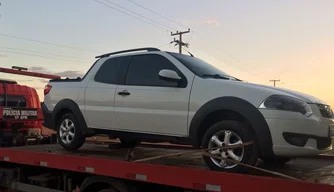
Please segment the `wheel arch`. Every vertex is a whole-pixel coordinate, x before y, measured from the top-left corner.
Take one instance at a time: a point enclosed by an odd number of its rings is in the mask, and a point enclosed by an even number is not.
[[[52,116],[53,121],[53,125],[55,128],[56,129],[58,122],[62,116],[63,115],[67,113],[72,113],[77,119],[80,124],[80,127],[83,134],[85,135],[94,133],[92,130],[87,127],[87,124],[83,115],[79,107],[76,102],[70,99],[64,99],[60,101],[59,101],[54,108]]]
[[[272,146],[273,146],[271,134],[267,123],[265,119],[258,109],[249,102],[239,98],[233,97],[220,97],[209,101],[202,106],[195,114],[191,121],[189,129],[189,135],[191,139],[193,146],[197,147],[201,147],[201,141],[204,134],[207,129],[208,129],[207,125],[212,125],[215,121],[218,122],[217,120],[230,119],[231,117],[235,120],[242,120],[250,125],[257,139],[259,150],[260,148],[260,156],[272,156],[273,154]]]
[[[85,178],[80,187],[80,192],[91,192],[92,190],[96,191],[99,190],[113,188],[117,190],[115,191],[125,191],[123,192],[129,191],[129,188],[123,180],[116,179],[102,176],[89,176]]]

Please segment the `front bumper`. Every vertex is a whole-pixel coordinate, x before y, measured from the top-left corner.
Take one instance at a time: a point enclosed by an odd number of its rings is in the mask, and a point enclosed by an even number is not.
[[[262,109],[260,110],[266,120],[270,130],[273,143],[273,151],[275,155],[280,156],[288,156],[292,157],[303,156],[311,156],[320,154],[332,150],[332,139],[334,136],[334,119],[326,118],[322,117],[319,111],[315,105],[311,105],[314,112],[313,116],[307,117],[298,113],[283,111]]]

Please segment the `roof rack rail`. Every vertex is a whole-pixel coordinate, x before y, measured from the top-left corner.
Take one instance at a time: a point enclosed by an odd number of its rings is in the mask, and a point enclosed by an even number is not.
[[[149,47],[145,47],[147,48],[142,48],[132,49],[120,51],[108,53],[101,55],[95,57],[95,58],[99,58],[108,57],[108,56],[117,54],[130,52],[141,51],[145,51],[143,50],[150,51],[161,51],[160,49]]]

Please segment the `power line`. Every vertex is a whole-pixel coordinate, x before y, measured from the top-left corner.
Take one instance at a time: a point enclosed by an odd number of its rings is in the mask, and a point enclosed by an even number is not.
[[[46,44],[63,47],[73,49],[92,52],[96,52],[98,51],[94,51],[65,45],[56,44],[54,43],[37,40],[21,37],[14,36],[0,33],[0,36],[4,36],[8,37],[13,38],[30,41],[40,43]],[[95,1],[108,7],[115,10],[139,20],[155,26],[162,29],[166,30],[166,29],[160,26],[153,23],[147,22],[147,21],[140,18],[127,13],[123,11],[104,3],[94,0]],[[173,23],[177,23],[170,19],[145,7],[139,4],[132,1],[133,0],[127,0],[157,15],[165,18],[173,22]],[[134,12],[122,6],[118,5],[115,3],[111,2],[108,0],[106,0],[106,1],[131,12],[135,14],[145,18],[149,20],[148,18],[143,16],[140,14]],[[241,61],[232,56],[226,52],[222,50],[224,53],[243,64]],[[179,44],[179,46],[184,45],[181,38],[181,41],[176,41],[174,38],[174,42],[180,43]],[[31,55],[29,56],[36,56],[46,58],[53,58],[51,57],[47,57],[43,56],[33,55],[29,54]],[[164,25],[153,20],[150,20],[157,23],[161,25]],[[17,53],[17,54],[28,55],[30,55],[28,54]],[[181,52],[180,49],[179,47],[179,52]],[[45,54],[47,53],[43,53],[41,54]],[[52,59],[56,59],[58,58],[54,58]],[[185,25],[180,24],[183,26]],[[226,59],[223,60],[227,61]],[[214,55],[211,53],[210,53],[210,54]],[[219,58],[216,56],[215,56],[215,57]],[[191,35],[191,37],[190,40],[192,37]]]
[[[68,61],[72,62],[87,63],[89,62],[78,61],[74,60],[69,60],[60,58],[50,57],[40,55],[30,54],[23,53],[11,51],[5,50],[0,50],[0,52],[4,52],[14,54],[24,55],[36,57],[46,58],[53,59]]]
[[[130,2],[148,11],[157,15],[170,21],[176,24],[188,29],[189,28],[180,23],[176,22],[171,19],[167,18],[167,17],[160,14],[146,7],[145,7],[142,5],[131,0],[127,0]]]
[[[175,35],[180,35],[180,39],[179,40],[175,40],[170,43],[174,42],[178,44],[179,46],[179,53],[182,53],[182,46],[188,46],[188,43],[186,43],[182,42],[182,34],[184,33],[188,33],[190,30],[186,32],[178,32],[174,34],[171,31],[172,36]],[[130,2],[138,6],[159,16],[169,20],[170,21],[174,22],[172,23],[180,24],[180,23],[175,22],[172,20],[152,10],[148,8],[143,6],[143,5],[136,3],[131,0],[127,0]],[[128,14],[122,11],[115,8],[105,4],[98,1],[96,1],[107,6],[118,11],[121,11],[121,12],[130,16],[135,17],[133,16]],[[125,7],[118,5],[115,3],[111,2],[108,0],[105,1],[109,1],[108,2],[120,7],[133,13],[134,13],[134,12],[130,10],[125,8]],[[143,17],[142,15],[135,13],[136,14],[141,16]],[[192,38],[193,34],[192,34],[190,39]],[[140,18],[134,17],[138,19]],[[142,21],[144,20],[139,19]],[[185,27],[185,26],[181,24],[183,26]],[[146,18],[145,16],[144,18]],[[145,20],[144,22],[146,22]],[[152,24],[151,22],[150,24]]]
[[[8,47],[4,46],[0,46],[0,47],[8,49],[22,51],[41,54],[51,55],[59,57],[71,58],[75,59],[79,59],[80,58],[70,56],[62,55],[61,55],[50,53],[43,52],[33,51],[23,49],[15,48]]]
[[[240,65],[237,66],[244,68],[245,69],[246,69],[245,67],[248,67],[248,71],[247,69],[248,72],[253,71],[255,71],[253,72],[250,72],[253,74],[257,76],[262,76],[264,80],[265,79],[268,79],[262,75],[262,73],[254,69],[254,67],[252,67],[246,64],[235,57],[229,53],[228,53],[221,48],[219,48],[219,50],[226,54],[229,58],[230,57],[236,61],[244,66],[244,67],[243,67]],[[223,60],[227,62],[231,63],[230,61],[224,58]],[[212,53],[209,54],[213,55]],[[257,73],[253,73],[255,72],[256,72]],[[244,69],[243,71],[245,71]]]
[[[261,72],[260,72],[256,70],[252,67],[242,62],[238,59],[232,55],[223,50],[224,49],[219,48],[219,50],[226,54],[226,55],[230,57],[239,63],[243,65],[239,65],[235,63],[232,64],[234,64],[240,67],[238,68],[241,69],[246,72],[247,71],[251,73],[256,76],[261,76],[263,80],[268,78],[266,77],[264,77]],[[208,53],[212,55],[217,58],[221,59],[222,57],[219,56],[219,57],[211,52],[212,51],[206,50],[208,51],[202,50],[203,51]],[[227,58],[223,58],[224,61],[228,63],[232,63],[231,61],[226,59]],[[244,67],[246,66],[248,67],[248,71],[247,68]]]
[[[28,38],[15,36],[6,34],[0,33],[0,36],[4,36],[5,37],[18,39],[23,40],[39,43],[51,45],[61,47],[72,49],[78,50],[82,51],[93,52],[97,53],[97,51],[89,50],[81,48],[75,47],[64,45],[54,43],[38,40],[36,40]]]
[[[153,23],[147,21],[140,18],[127,13],[128,12],[125,12],[121,10],[111,6],[102,2],[95,0],[94,1],[99,3],[107,7],[115,10],[122,13],[134,18],[138,19],[139,20],[152,25],[156,27],[160,28],[164,30],[166,30],[166,29],[160,26]],[[168,29],[167,31],[169,31]]]
[[[191,36],[190,37],[187,41],[188,45],[189,44],[193,36],[194,32],[193,30],[191,33]]]
[[[165,27],[169,29],[173,30],[175,30],[166,25],[160,23],[156,21],[146,17],[133,11],[126,8],[125,7],[110,1],[111,0],[105,0],[110,3],[126,10],[132,13],[144,18],[153,22],[157,24]]]
[[[150,12],[155,14],[168,20],[183,27],[188,28],[186,27],[182,24],[176,22],[171,19],[167,18],[167,17],[160,14],[140,4],[135,2],[132,0],[127,0],[130,2]],[[193,31],[192,34],[190,38],[187,42],[188,43],[183,43],[181,38],[180,36],[180,41],[178,41],[174,39],[173,43],[174,42],[175,42],[179,44],[179,51],[181,54],[181,46],[184,45],[188,45],[190,40],[191,40],[193,36]],[[221,50],[227,55],[240,63],[246,66],[250,67],[250,69],[254,70],[254,71],[259,72],[255,70],[253,68],[249,66],[242,62],[238,59],[233,56],[225,51],[221,49],[219,50]],[[223,59],[226,61],[228,60]]]
[[[157,48],[161,48],[171,44],[172,43],[168,43],[158,46],[157,47]]]
[[[205,49],[199,49],[202,50],[204,52],[205,52],[217,58],[217,59],[227,63],[232,63],[226,59],[219,56],[215,54],[210,51],[206,51]],[[254,75],[255,76],[259,77],[260,75],[253,72],[249,70],[247,70],[240,65],[233,63],[234,65],[238,67],[241,71],[249,73]],[[265,80],[264,76],[263,79],[264,80]]]
[[[232,55],[228,53],[222,49],[220,47],[220,50],[224,53],[229,57],[230,57],[236,61],[248,67],[248,68],[257,72],[259,73],[261,73],[253,68],[255,67],[252,67],[249,65],[241,61]]]

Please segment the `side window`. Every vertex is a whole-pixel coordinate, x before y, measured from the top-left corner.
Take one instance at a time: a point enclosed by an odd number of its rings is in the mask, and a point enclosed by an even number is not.
[[[126,85],[147,86],[173,87],[177,87],[177,82],[171,82],[163,80],[159,78],[159,71],[163,69],[168,69],[176,71],[178,71],[178,69],[167,59],[162,56],[153,54],[149,54],[145,55],[141,55],[133,56],[131,60],[129,68],[127,74],[125,83]]]
[[[118,84],[124,81],[125,75],[129,64],[130,58],[129,56],[122,56],[124,57],[111,58],[105,61],[97,72],[94,79],[97,82],[112,84]]]

